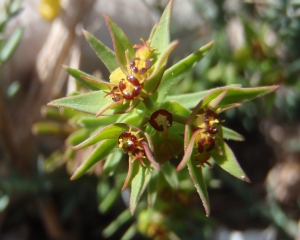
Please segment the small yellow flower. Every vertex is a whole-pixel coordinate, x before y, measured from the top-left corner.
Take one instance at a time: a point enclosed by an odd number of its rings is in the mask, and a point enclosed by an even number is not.
[[[41,0],[39,8],[39,12],[41,15],[41,16],[50,21],[56,18],[59,13],[61,9],[61,7],[60,0]]]

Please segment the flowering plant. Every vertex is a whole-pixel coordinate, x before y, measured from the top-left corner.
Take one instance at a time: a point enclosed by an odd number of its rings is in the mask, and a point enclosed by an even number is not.
[[[128,157],[128,166],[127,173],[122,189],[124,190],[130,186],[130,210],[133,215],[144,190],[148,188],[148,203],[153,207],[156,197],[156,190],[159,175],[163,176],[166,181],[172,188],[177,188],[179,180],[176,171],[181,171],[187,165],[190,176],[202,200],[207,216],[210,211],[207,189],[201,169],[206,165],[213,167],[213,160],[223,169],[234,176],[244,181],[250,181],[239,165],[232,151],[223,139],[243,140],[242,136],[234,131],[223,126],[220,113],[231,108],[238,107],[241,103],[264,95],[276,90],[276,86],[252,88],[243,88],[239,86],[227,86],[200,92],[177,95],[170,95],[171,90],[185,77],[213,46],[213,41],[202,47],[193,53],[167,69],[166,65],[169,55],[179,43],[178,41],[169,42],[169,28],[173,1],[170,1],[163,13],[159,23],[154,26],[148,40],[141,39],[141,43],[133,45],[124,33],[109,17],[105,16],[106,22],[113,41],[114,51],[108,48],[88,32],[82,32],[110,73],[109,82],[100,79],[76,69],[65,66],[67,72],[92,91],[85,93],[79,93],[49,102],[50,106],[69,108],[90,114],[77,116],[76,122],[81,129],[75,131],[68,142],[76,143],[79,139],[86,138],[85,140],[73,146],[71,150],[77,150],[91,146],[96,146],[88,157],[81,164],[72,175],[71,180],[77,179],[88,171],[98,162],[105,161],[103,168],[108,174],[113,174],[122,158],[121,149]],[[181,161],[172,160],[178,156],[182,156]],[[70,139],[76,135],[76,141],[71,141]],[[83,128],[89,129],[81,134]]]

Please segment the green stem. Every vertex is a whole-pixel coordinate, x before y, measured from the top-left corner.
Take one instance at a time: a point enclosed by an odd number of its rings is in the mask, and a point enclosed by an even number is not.
[[[184,125],[187,123],[188,119],[189,118],[180,115],[174,114],[173,115],[173,120],[176,122],[180,123]]]
[[[147,98],[145,98],[143,102],[147,109],[148,110],[153,111],[154,107],[154,105],[152,101],[148,96]]]

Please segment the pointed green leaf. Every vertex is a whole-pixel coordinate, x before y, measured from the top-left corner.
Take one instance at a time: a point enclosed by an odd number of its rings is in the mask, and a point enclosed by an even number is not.
[[[184,107],[188,108],[192,108],[203,98],[208,94],[210,94],[209,98],[205,98],[207,103],[218,96],[224,91],[227,91],[227,93],[219,104],[218,107],[226,106],[235,103],[248,101],[265,95],[270,93],[276,90],[279,86],[271,86],[251,88],[244,88],[234,87],[222,87],[205,91],[187,94],[168,96],[166,100],[176,100],[181,103]]]
[[[101,91],[95,91],[76,95],[58,99],[48,103],[48,106],[61,107],[69,108],[73,110],[76,110],[96,115],[96,117],[103,115],[110,115],[122,113],[130,111],[140,103],[140,99],[135,99],[131,105],[128,100],[124,105],[122,101],[118,102],[112,101],[108,95],[104,91],[100,90]]]
[[[102,233],[105,238],[107,238],[113,235],[116,231],[120,229],[121,226],[132,218],[131,214],[130,213],[129,209],[127,209],[121,213],[118,217],[105,228]]]
[[[49,106],[60,107],[64,107],[69,108],[80,111],[93,114],[96,114],[99,110],[112,104],[112,100],[108,97],[106,97],[106,93],[102,91],[92,91],[94,92],[90,92],[68,97],[61,98],[48,103]]]
[[[137,228],[136,224],[132,224],[126,231],[123,236],[122,236],[120,240],[124,240],[133,239],[137,232]]]
[[[78,178],[84,174],[92,167],[97,163],[103,160],[112,150],[116,148],[117,144],[117,141],[114,139],[108,139],[101,142],[100,143],[92,152],[88,158],[78,167],[73,175],[72,174],[71,180],[74,180]]]
[[[191,178],[193,182],[202,201],[204,208],[205,208],[206,216],[209,216],[210,212],[210,207],[208,195],[206,185],[203,177],[202,168],[196,166],[196,162],[194,161],[189,161],[188,163],[188,167],[190,175]]]
[[[100,40],[96,39],[93,35],[88,32],[84,30],[83,29],[83,33],[90,45],[96,53],[97,55],[107,68],[111,74],[114,70],[118,68],[118,63],[117,65],[116,58],[114,52],[103,44]]]
[[[231,129],[227,128],[223,126],[222,125],[223,137],[224,139],[228,140],[243,141],[245,140],[243,136],[240,134]]]
[[[81,77],[84,76],[91,78],[96,78],[93,76],[88,74],[77,69],[74,69],[67,66],[63,66],[67,72],[67,73],[73,77],[82,84],[88,88],[92,90],[99,90],[99,88],[91,84]],[[107,89],[109,89],[108,87]]]
[[[171,164],[169,163],[171,162],[166,162],[161,169],[163,175],[166,180],[173,189],[177,189],[179,184],[179,182],[177,174],[175,167]]]
[[[147,188],[147,193],[148,207],[152,208],[154,205],[156,201],[157,195],[157,191],[159,176],[159,172],[157,170],[153,170],[152,176]]]
[[[13,33],[0,52],[0,65],[4,64],[12,55],[14,53],[18,46],[20,42],[21,38],[23,34],[23,28],[17,28]]]
[[[131,186],[130,203],[130,211],[133,216],[134,213],[139,200],[148,184],[151,178],[152,173],[153,169],[150,165],[150,162],[145,162],[146,167],[141,164],[139,164],[139,168],[138,172],[133,178],[131,182]]]
[[[147,80],[144,85],[144,89],[150,94],[151,94],[156,90],[160,83],[168,57],[178,44],[178,41],[174,41],[166,47],[162,53],[160,54],[158,59],[157,60],[157,61],[153,67],[153,71]]]
[[[117,119],[121,116],[119,115],[105,116],[101,116],[97,118],[91,115],[86,115],[86,116],[79,118],[76,122],[79,126],[87,128],[91,128],[103,126],[106,126],[113,123],[117,122]]]
[[[139,171],[140,162],[139,161],[135,161],[131,159],[133,158],[130,156],[128,160],[128,170],[126,178],[122,188],[122,190],[125,190],[129,185],[130,184],[131,184],[132,179],[136,176]]]
[[[211,151],[211,155],[218,165],[223,169],[232,175],[244,181],[249,182],[250,182],[249,178],[246,175],[238,163],[234,154],[227,144],[220,138],[218,138],[216,142],[216,149]],[[220,148],[218,152],[217,148]]]
[[[114,139],[116,143],[118,142],[118,138],[120,134],[129,129],[129,126],[125,124],[121,123],[117,123],[106,126],[97,133],[93,135],[87,139],[83,142],[73,147],[74,150],[77,150],[85,147],[90,146],[102,140],[107,139]]]
[[[109,211],[119,197],[121,192],[121,189],[117,187],[113,187],[115,188],[112,188],[101,202],[98,207],[99,211],[103,214],[107,213],[107,211]]]
[[[117,166],[121,160],[123,156],[123,151],[117,150],[116,150],[108,156],[103,167],[103,171],[107,176],[111,176],[113,175],[115,170]]]
[[[187,57],[169,68],[165,71],[158,89],[157,90],[159,94],[158,100],[156,101],[161,102],[165,101],[166,98],[171,90],[185,77],[206,54],[211,48],[212,47],[214,42],[213,41],[202,47],[197,51]]]
[[[170,41],[170,23],[172,12],[172,10],[173,0],[171,0],[167,6],[166,7],[161,17],[159,22],[156,27],[154,31],[152,31],[151,36],[150,47],[154,47],[157,49],[155,50],[158,54],[158,55],[165,51],[165,50],[168,46]]]
[[[75,131],[71,134],[68,137],[65,142],[66,142],[67,145],[75,146],[74,145],[78,144],[83,141],[87,138],[88,138],[91,132],[92,131],[86,128],[82,128]]]
[[[106,19],[106,23],[109,29],[110,34],[112,39],[116,57],[117,62],[122,71],[127,75],[127,67],[128,63],[126,57],[126,53],[124,52],[128,52],[128,55],[130,59],[134,58],[135,53],[132,44],[128,38],[120,28],[118,27],[116,23],[111,20],[111,18],[106,15],[104,15],[105,19]]]

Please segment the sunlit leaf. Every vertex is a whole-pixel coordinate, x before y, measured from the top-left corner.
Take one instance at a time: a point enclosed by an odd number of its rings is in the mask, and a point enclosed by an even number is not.
[[[215,89],[208,90],[194,93],[178,95],[168,96],[167,100],[176,100],[181,103],[184,107],[188,108],[192,108],[203,98],[208,94],[211,96],[205,100],[208,102],[216,97],[224,91],[228,91],[227,92],[223,99],[218,106],[219,107],[229,105],[235,103],[248,101],[265,95],[270,93],[276,90],[279,86],[268,86],[266,87],[247,88],[231,87],[222,87]]]
[[[227,128],[223,126],[222,125],[223,134],[223,138],[227,140],[243,141],[245,140],[244,137],[240,134],[231,129]]]
[[[216,142],[216,149],[215,149],[211,151],[211,155],[220,167],[232,175],[244,181],[249,182],[250,182],[250,180],[246,175],[242,169],[237,161],[235,156],[231,149],[229,147],[222,139],[218,138]]]
[[[103,171],[106,175],[110,176],[113,175],[115,170],[117,166],[121,160],[123,155],[122,151],[118,150],[116,150],[108,156],[103,167]]]
[[[92,151],[92,152],[84,162],[78,167],[73,175],[72,174],[71,180],[74,180],[78,178],[84,174],[92,167],[97,163],[104,159],[117,145],[117,141],[114,139],[107,139],[103,141]]]
[[[151,178],[152,173],[153,169],[147,161],[147,163],[145,162],[146,167],[141,164],[139,164],[139,168],[138,172],[133,178],[131,182],[131,186],[130,203],[130,211],[132,215],[134,214],[135,210],[140,198],[141,197]]]
[[[117,25],[116,23],[111,20],[111,18],[106,15],[104,15],[105,19],[106,19],[106,23],[109,29],[110,34],[112,39],[115,52],[116,58],[117,61],[119,66],[126,75],[128,75],[127,72],[127,67],[128,63],[126,57],[126,53],[124,52],[128,52],[128,55],[130,59],[134,58],[134,54],[135,54],[132,44],[128,38],[124,33]]]
[[[203,176],[202,172],[202,168],[196,166],[196,162],[190,160],[188,163],[188,167],[191,178],[194,184],[201,199],[206,212],[206,216],[209,216],[210,212],[210,207],[207,190],[205,182]]]
[[[211,48],[212,47],[214,42],[213,41],[202,47],[197,51],[179,62],[175,64],[165,71],[160,84],[157,90],[159,94],[157,101],[160,102],[166,101],[165,100],[169,93],[173,88],[177,86],[177,85],[195,66],[206,54]]]
[[[84,30],[83,29],[83,33],[90,45],[96,53],[97,55],[107,68],[110,71],[108,72],[113,72],[114,70],[118,68],[118,63],[117,65],[116,58],[114,52],[103,44],[100,40],[96,39],[93,35],[88,32]]]

